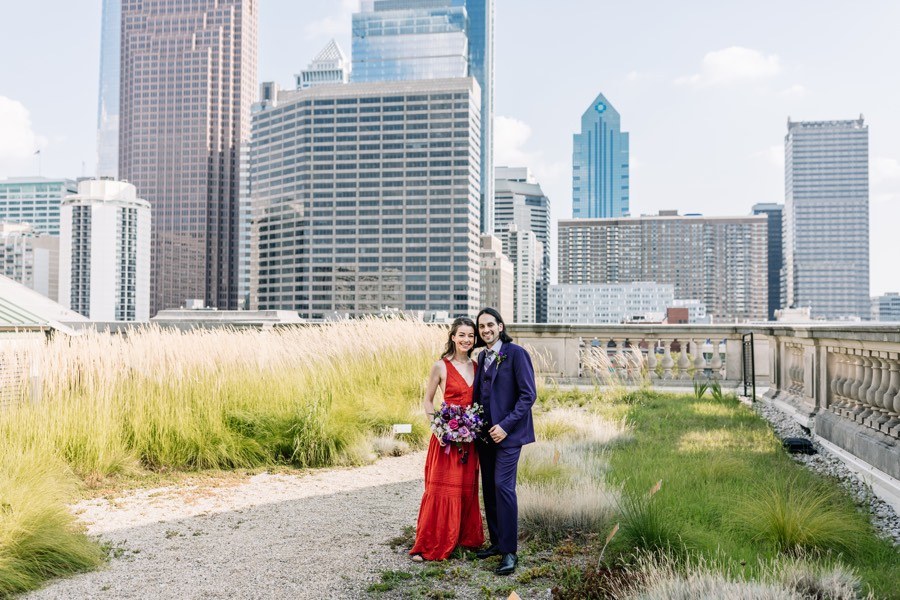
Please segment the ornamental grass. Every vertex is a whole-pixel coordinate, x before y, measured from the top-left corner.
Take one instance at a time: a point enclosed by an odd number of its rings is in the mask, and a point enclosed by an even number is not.
[[[0,596],[33,588],[50,577],[94,567],[101,559],[99,548],[79,531],[66,508],[84,482],[120,476],[139,476],[149,471],[250,468],[286,464],[302,468],[360,464],[375,459],[374,439],[390,435],[394,423],[412,423],[414,429],[404,442],[419,448],[428,431],[419,410],[425,379],[446,337],[446,329],[407,321],[374,319],[268,330],[166,330],[150,326],[121,335],[91,332],[75,337],[59,336],[43,344],[9,345],[0,350],[0,364],[11,381],[0,407]]]

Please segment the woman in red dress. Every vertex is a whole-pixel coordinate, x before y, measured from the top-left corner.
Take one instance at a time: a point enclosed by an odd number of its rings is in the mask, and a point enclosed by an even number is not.
[[[468,460],[462,462],[459,449],[454,444],[447,453],[442,441],[432,434],[425,464],[425,487],[417,523],[415,544],[409,553],[414,561],[446,559],[457,546],[477,548],[483,544],[484,536],[478,496],[479,461],[473,444],[468,442]],[[442,390],[445,404],[468,406],[472,404],[473,386],[475,382],[475,362],[470,359],[475,343],[475,323],[470,319],[462,317],[456,319],[451,326],[447,345],[441,359],[432,367],[423,403],[426,414],[430,419],[435,412],[434,397],[439,386]]]

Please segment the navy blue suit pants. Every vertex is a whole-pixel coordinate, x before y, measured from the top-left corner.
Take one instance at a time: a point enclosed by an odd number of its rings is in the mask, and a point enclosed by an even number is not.
[[[501,553],[517,553],[518,521],[516,486],[516,479],[518,462],[522,446],[502,447],[492,443],[480,443],[478,447],[482,481],[485,510],[491,544],[498,546]]]

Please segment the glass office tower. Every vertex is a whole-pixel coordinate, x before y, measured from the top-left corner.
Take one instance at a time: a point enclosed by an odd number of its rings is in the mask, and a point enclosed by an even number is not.
[[[573,136],[573,218],[617,218],[629,215],[629,133],[621,131],[620,115],[601,93],[591,104],[582,116],[581,131]]]
[[[783,254],[783,205],[774,203],[757,203],[752,208],[752,215],[766,215],[768,220],[768,273],[767,277],[768,283],[768,320],[775,320],[775,310],[782,308],[782,301],[781,278],[784,265]]]
[[[470,76],[477,80],[481,89],[481,227],[484,232],[493,231],[493,163],[492,159],[493,91],[493,0],[362,0],[360,12],[353,14],[352,65],[351,82],[369,82],[450,78]]]
[[[121,0],[103,0],[102,17],[100,75],[98,101],[97,134],[97,163],[96,172],[99,177],[117,178],[118,172],[120,75]]]
[[[250,137],[250,109],[257,92],[257,0],[122,0],[120,138],[119,177],[135,185],[139,196],[149,201],[153,209],[152,236],[151,315],[163,309],[183,306],[187,300],[201,299],[206,306],[232,310],[238,306],[239,286],[240,184],[240,145]]]
[[[868,129],[861,115],[858,120],[794,122],[788,120],[788,132],[785,138],[785,173],[784,244],[786,303],[787,307],[810,307],[812,316],[825,319],[870,318],[869,277]]]

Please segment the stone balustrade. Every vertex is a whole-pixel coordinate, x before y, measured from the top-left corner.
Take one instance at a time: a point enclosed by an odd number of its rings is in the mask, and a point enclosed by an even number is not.
[[[513,324],[509,329],[517,341],[534,349],[537,368],[545,375],[562,381],[615,379],[627,383],[648,379],[661,385],[689,384],[694,380],[719,380],[733,385],[741,380],[741,336],[751,329],[733,325],[605,325],[601,326],[530,324]],[[756,379],[762,383],[768,382],[768,341],[762,336],[754,341],[757,360]]]
[[[757,387],[768,388],[764,397],[806,427],[850,463],[871,482],[875,491],[900,508],[900,327],[856,324],[787,325],[767,323],[743,326],[727,325],[611,325],[599,326],[511,324],[510,331],[516,341],[533,348],[537,370],[561,383],[619,382],[628,384],[640,381],[666,387],[709,379],[721,380],[724,387],[741,381],[741,333],[753,332]]]

